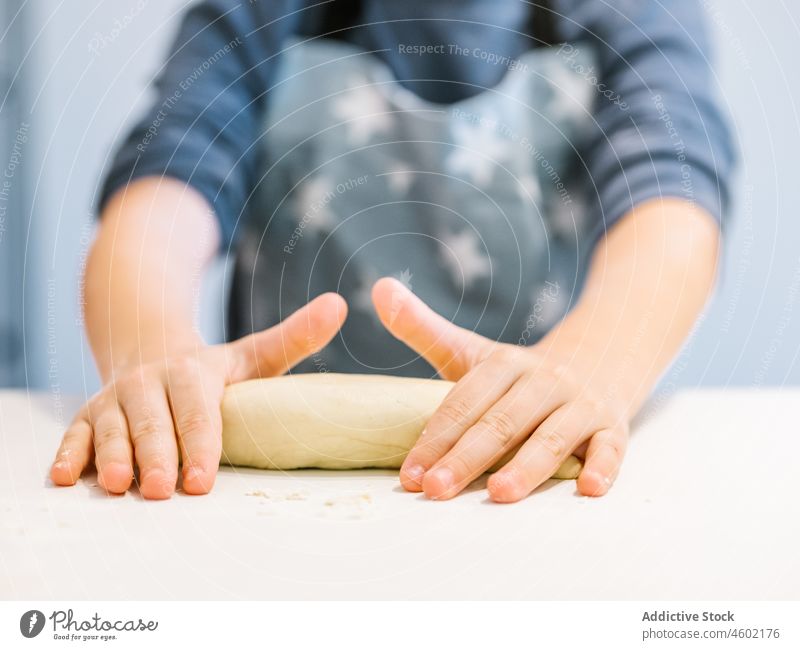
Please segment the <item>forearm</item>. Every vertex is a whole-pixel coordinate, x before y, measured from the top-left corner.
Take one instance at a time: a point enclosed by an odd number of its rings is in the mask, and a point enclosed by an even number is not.
[[[90,252],[84,279],[85,317],[88,338],[103,381],[110,379],[113,369],[164,356],[200,341],[194,326],[195,303],[200,279],[218,244],[218,228],[206,201],[192,189],[175,180],[151,177],[139,180],[117,192],[107,204],[103,212],[97,237]]]
[[[629,418],[634,415],[685,340],[713,288],[717,261],[719,229],[714,220],[704,211],[680,199],[651,200],[639,206],[617,223],[599,243],[592,259],[583,293],[578,303],[561,324],[546,336],[543,345],[565,350],[576,370],[595,386]]]

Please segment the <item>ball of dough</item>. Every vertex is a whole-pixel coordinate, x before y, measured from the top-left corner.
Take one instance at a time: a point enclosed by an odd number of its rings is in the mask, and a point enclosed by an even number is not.
[[[375,375],[320,373],[287,375],[280,377],[247,381],[227,387],[222,404],[223,436],[223,462],[234,465],[271,469],[321,468],[325,469],[398,468],[419,437],[426,423],[453,386],[453,382]],[[580,461],[570,456],[556,474],[556,478],[575,478],[581,469]]]

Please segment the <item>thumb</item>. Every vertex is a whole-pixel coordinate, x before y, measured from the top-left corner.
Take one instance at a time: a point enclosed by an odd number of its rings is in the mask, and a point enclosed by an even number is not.
[[[316,298],[273,327],[242,338],[227,345],[233,361],[228,380],[232,383],[255,378],[281,375],[298,363],[326,346],[340,329],[347,315],[347,305],[343,298],[335,293],[325,293]]]
[[[381,322],[391,334],[414,350],[429,362],[443,378],[456,381],[484,358],[488,352],[491,341],[475,333],[457,326],[435,312],[396,279],[386,277],[381,279],[373,286],[372,299]]]

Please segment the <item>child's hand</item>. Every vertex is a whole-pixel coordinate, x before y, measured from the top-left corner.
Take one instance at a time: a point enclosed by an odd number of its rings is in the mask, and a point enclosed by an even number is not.
[[[156,499],[169,498],[175,490],[180,456],[182,460],[183,489],[189,494],[205,494],[213,487],[221,455],[221,424],[220,405],[225,385],[258,377],[280,375],[306,357],[325,346],[340,328],[347,310],[344,300],[336,294],[326,294],[317,298],[276,326],[225,345],[207,346],[188,340],[186,350],[170,352],[167,357],[115,371],[113,379],[88,401],[65,433],[51,470],[51,478],[57,485],[73,485],[94,455],[100,485],[111,493],[125,493],[134,478],[134,460],[139,469],[140,492],[146,498]]]
[[[426,430],[403,464],[399,477],[405,490],[423,492],[432,499],[450,499],[505,456],[509,461],[488,479],[489,496],[500,503],[521,500],[552,475],[573,451],[585,456],[585,465],[578,479],[578,490],[585,495],[605,495],[618,473],[628,438],[628,424],[624,409],[603,398],[585,377],[578,377],[570,367],[571,355],[561,354],[553,348],[526,347],[498,343],[458,327],[437,314],[397,281],[386,277],[373,287],[373,302],[386,329],[429,361],[443,378],[458,382],[428,423]]]

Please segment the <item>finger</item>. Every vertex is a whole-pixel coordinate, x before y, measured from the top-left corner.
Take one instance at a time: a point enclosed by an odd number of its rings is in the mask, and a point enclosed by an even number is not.
[[[50,472],[50,479],[57,485],[70,486],[76,483],[83,470],[91,460],[93,451],[92,444],[92,428],[87,418],[88,410],[84,407],[69,426],[63,437]]]
[[[372,290],[372,299],[381,322],[392,335],[410,347],[428,361],[443,378],[457,381],[487,356],[497,344],[475,333],[457,326],[435,312],[396,279],[387,277],[377,281]]]
[[[577,487],[580,493],[586,496],[601,496],[607,493],[616,478],[620,468],[626,451],[628,436],[626,428],[621,425],[607,429],[601,430],[594,434],[589,441],[584,467],[578,478]]]
[[[212,386],[202,374],[202,367],[194,361],[186,361],[170,368],[168,389],[170,403],[182,461],[183,490],[189,494],[207,494],[213,487],[220,461],[222,445],[222,424],[220,406],[222,398],[222,385]]]
[[[129,488],[133,478],[133,458],[131,442],[126,419],[118,405],[116,403],[93,409],[98,414],[92,413],[93,425],[93,435],[95,451],[95,462],[98,473],[98,483],[109,492],[117,494],[124,493]]]
[[[541,374],[526,374],[521,377],[502,398],[487,411],[457,442],[454,446],[424,477],[423,488],[427,496],[436,499],[445,499],[453,497],[510,451],[518,447],[553,413],[566,402],[570,393],[564,383],[550,381],[549,377]]]
[[[586,453],[588,446],[588,441],[586,441],[580,445],[573,451],[572,455],[579,459],[585,459]]]
[[[400,475],[401,486],[410,491],[419,491],[423,489],[423,478],[428,470],[448,452],[468,428],[474,424],[493,404],[505,394],[517,378],[520,372],[517,365],[506,362],[499,356],[489,358],[483,363],[476,366],[456,384],[429,420],[423,434],[409,453],[401,468]]]
[[[161,385],[155,382],[152,384],[140,383],[134,388],[129,387],[119,398],[127,419],[136,462],[139,468],[140,491],[143,497],[149,499],[162,499],[169,498],[175,490],[177,479],[178,451],[171,413],[166,395]]]
[[[347,305],[343,298],[335,293],[327,293],[319,296],[272,328],[250,335],[230,344],[229,348],[233,355],[233,367],[229,379],[231,383],[259,377],[280,375],[310,355],[325,347],[340,329],[347,315]]]
[[[509,462],[489,478],[487,485],[490,497],[497,502],[514,502],[520,500],[553,475],[561,464],[574,449],[601,427],[597,419],[594,406],[579,402],[573,402],[559,408],[546,418]]]

